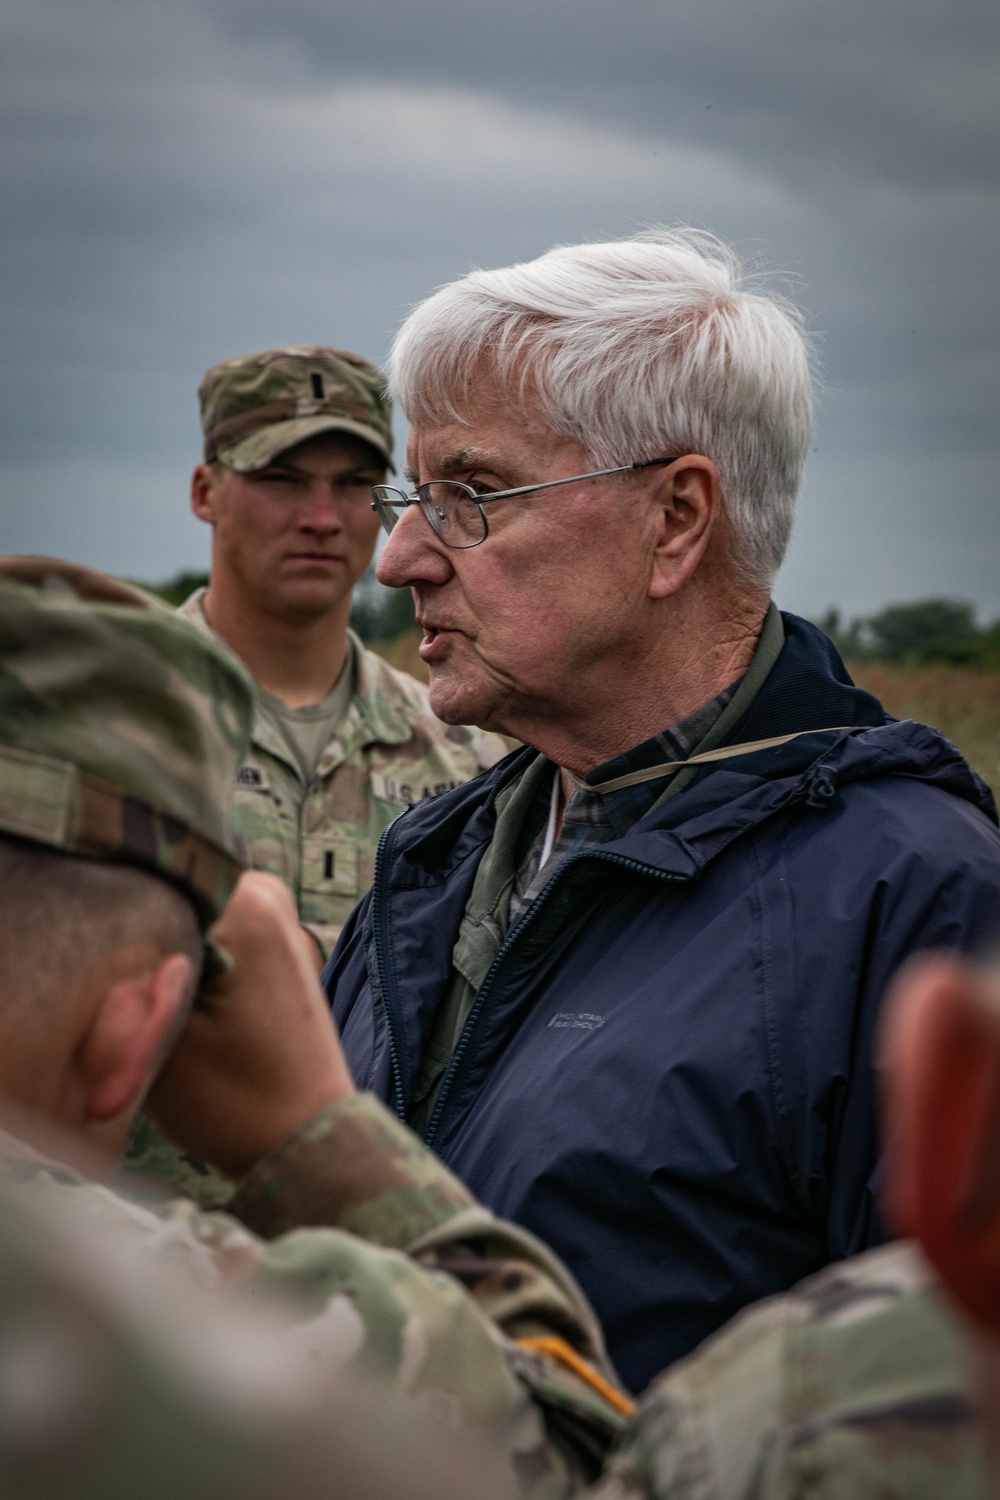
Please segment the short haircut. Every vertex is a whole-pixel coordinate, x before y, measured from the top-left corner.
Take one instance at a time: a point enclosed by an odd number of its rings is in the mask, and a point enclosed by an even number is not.
[[[163,879],[126,864],[113,864],[62,854],[0,835],[0,996],[47,1007],[71,989],[95,966],[127,947],[147,943],[164,956],[179,952],[188,956],[199,974],[203,948],[197,917],[189,899]]]
[[[733,561],[748,584],[768,588],[784,557],[812,429],[811,351],[800,311],[785,298],[764,290],[725,244],[707,233],[679,229],[648,231],[628,240],[556,248],[533,261],[498,270],[475,271],[441,289],[411,312],[395,339],[390,362],[389,389],[413,423],[466,420],[472,378],[484,362],[519,405],[536,402],[553,431],[581,441],[597,469],[690,451],[712,458],[718,468],[733,539]]]

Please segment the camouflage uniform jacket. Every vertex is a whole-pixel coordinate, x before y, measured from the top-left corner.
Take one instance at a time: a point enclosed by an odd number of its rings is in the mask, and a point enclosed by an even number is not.
[[[270,1155],[242,1182],[229,1215],[199,1212],[190,1201],[148,1204],[97,1185],[9,1138],[1,1145],[8,1191],[26,1192],[34,1203],[56,1200],[95,1226],[122,1225],[145,1249],[180,1265],[211,1288],[224,1284],[282,1296],[293,1308],[287,1335],[319,1377],[332,1373],[364,1386],[374,1383],[447,1414],[449,1427],[467,1432],[493,1449],[506,1492],[540,1499],[570,1494],[596,1475],[611,1438],[621,1429],[628,1404],[616,1389],[596,1320],[568,1273],[531,1234],[495,1219],[371,1096],[360,1095],[327,1109]]]
[[[405,806],[458,786],[502,758],[508,747],[496,737],[473,728],[443,725],[431,712],[426,687],[390,666],[349,633],[355,693],[337,735],[324,749],[308,787],[288,748],[259,713],[255,718],[250,753],[239,773],[233,808],[234,830],[245,846],[248,865],[281,877],[295,894],[301,920],[328,957],[350,912],[371,884],[380,834]],[[180,613],[207,627],[202,605],[205,589],[198,589],[180,608]]]
[[[787,1294],[756,1305],[652,1384],[592,1500],[946,1500],[984,1500],[988,1493],[982,1437],[965,1393],[962,1335],[915,1247],[897,1243],[833,1265]]]

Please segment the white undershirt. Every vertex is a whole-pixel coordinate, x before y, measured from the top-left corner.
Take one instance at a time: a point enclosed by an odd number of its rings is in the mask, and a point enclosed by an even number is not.
[[[539,870],[544,867],[551,855],[557,834],[557,829],[560,807],[561,781],[561,772],[557,765],[553,778],[547,826],[539,863]]]

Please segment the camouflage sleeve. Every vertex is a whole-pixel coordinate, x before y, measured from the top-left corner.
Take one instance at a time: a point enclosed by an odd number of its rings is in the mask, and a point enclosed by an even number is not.
[[[243,1182],[229,1209],[246,1225],[272,1243],[305,1226],[343,1229],[367,1243],[402,1252],[424,1272],[442,1273],[461,1286],[491,1328],[501,1332],[504,1365],[544,1415],[552,1459],[558,1456],[566,1487],[596,1474],[609,1442],[631,1412],[606,1355],[600,1327],[583,1294],[561,1262],[531,1233],[496,1218],[473,1199],[461,1183],[375,1097],[361,1094],[328,1109],[270,1155]]]
[[[139,1495],[155,1500],[330,1500],[330,1496],[385,1500],[406,1495],[407,1500],[509,1500],[511,1489],[489,1451],[447,1427],[448,1411],[438,1414],[380,1387],[330,1376],[306,1361],[285,1334],[287,1320],[259,1294],[249,1306],[198,1285],[180,1266],[149,1257],[120,1198],[117,1219],[103,1211],[115,1200],[57,1165],[21,1162],[0,1189],[0,1465],[4,1496],[50,1500],[130,1500]]]
[[[893,1245],[834,1266],[787,1294],[754,1307],[653,1384],[589,1500],[771,1500],[818,1495],[833,1500],[986,1500],[982,1444],[965,1391],[962,1350],[953,1320],[940,1301],[916,1252],[909,1245]]]
[[[76,1193],[91,1220],[124,1219],[148,1251],[182,1262],[204,1283],[281,1297],[292,1313],[288,1337],[320,1375],[355,1377],[363,1387],[379,1381],[392,1392],[449,1412],[453,1427],[491,1445],[512,1494],[539,1500],[567,1496],[593,1480],[629,1409],[606,1362],[599,1328],[582,1295],[558,1261],[526,1232],[492,1218],[411,1133],[370,1096],[359,1096],[329,1108],[263,1161],[241,1185],[228,1213],[204,1213],[183,1199],[154,1209],[66,1175],[47,1174],[48,1193]]]

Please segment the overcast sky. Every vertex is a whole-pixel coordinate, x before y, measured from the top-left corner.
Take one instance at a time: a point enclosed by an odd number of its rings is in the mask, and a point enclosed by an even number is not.
[[[778,587],[779,603],[812,615],[837,602],[851,613],[930,594],[972,599],[987,617],[1000,614],[1000,442],[995,411],[1000,383],[1000,6],[993,0],[381,0],[0,0],[2,380],[0,464],[2,549],[54,552],[149,580],[207,564],[208,534],[187,512],[188,473],[198,454],[196,384],[207,365],[232,354],[286,342],[331,342],[382,360],[400,317],[436,286],[470,268],[532,257],[558,242],[623,236],[653,222],[690,222],[730,238],[750,257],[776,267],[820,336],[825,388],[794,541]]]

